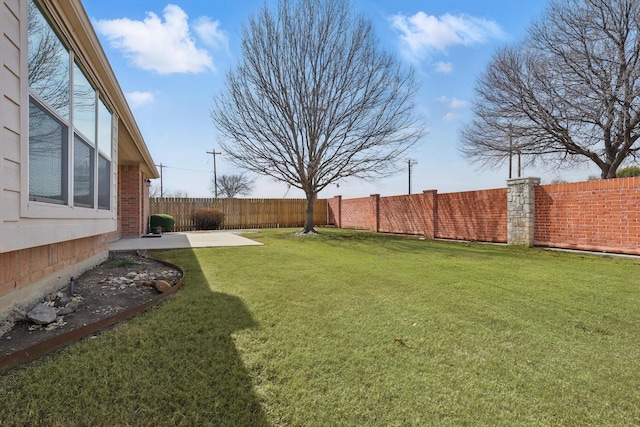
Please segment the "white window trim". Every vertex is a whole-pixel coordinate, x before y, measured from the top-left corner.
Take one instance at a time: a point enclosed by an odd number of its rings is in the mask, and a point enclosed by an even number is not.
[[[59,204],[29,200],[29,97],[31,93],[27,77],[21,79],[21,108],[21,162],[20,209],[20,219],[84,219],[109,220],[110,225],[117,217],[117,173],[118,169],[117,154],[117,125],[118,117],[108,103],[106,94],[96,89],[97,97],[101,99],[112,115],[111,172],[110,176],[111,182],[110,209],[99,209],[97,202],[97,143],[94,152],[96,159],[96,178],[94,182],[95,192],[94,196],[95,202],[94,207],[73,207],[73,197],[72,176],[73,172],[72,149],[68,149],[68,201],[64,204]],[[27,1],[20,1],[20,7],[21,20],[24,24],[21,29],[21,35],[24,45],[20,46],[21,66],[21,76],[28,76],[28,48]],[[74,132],[72,118],[73,99],[70,100],[69,137],[72,145]],[[69,52],[71,67],[75,62],[75,51],[70,47],[73,43],[63,43]],[[51,28],[64,40],[69,36],[57,26]],[[73,86],[73,72],[70,68],[70,86]],[[109,226],[105,232],[116,231],[113,227]],[[47,6],[38,2],[43,9]],[[50,24],[56,20],[49,19]],[[86,235],[94,235],[95,231]]]

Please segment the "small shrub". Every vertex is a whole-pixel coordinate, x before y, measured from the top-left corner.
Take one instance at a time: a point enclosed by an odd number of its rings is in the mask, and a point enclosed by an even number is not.
[[[166,214],[155,214],[150,216],[150,227],[152,232],[155,227],[161,227],[163,232],[169,232],[173,231],[174,226],[175,222],[174,218],[170,215]]]
[[[197,230],[215,230],[220,229],[224,217],[224,213],[219,209],[201,209],[196,211],[192,215],[192,219]]]
[[[616,174],[617,179],[618,178],[629,177],[633,177],[640,176],[640,166],[630,166],[618,170]]]

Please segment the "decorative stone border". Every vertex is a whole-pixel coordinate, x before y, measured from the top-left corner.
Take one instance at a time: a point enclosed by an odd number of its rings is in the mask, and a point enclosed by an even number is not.
[[[144,254],[138,253],[138,255],[145,257],[179,271],[181,275],[174,286],[143,304],[117,313],[92,324],[87,325],[53,337],[51,339],[38,343],[5,356],[0,357],[0,374],[8,370],[36,359],[44,355],[66,346],[131,318],[159,304],[177,292],[182,287],[184,276],[184,272],[180,267],[170,263],[145,256]]]

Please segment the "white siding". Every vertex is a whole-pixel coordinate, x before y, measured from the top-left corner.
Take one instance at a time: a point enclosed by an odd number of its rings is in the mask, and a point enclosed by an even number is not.
[[[46,203],[28,202],[28,105],[29,99],[27,77],[28,73],[27,48],[27,0],[0,0],[0,252],[6,252],[112,232],[117,229],[117,214],[115,208],[117,185],[117,157],[112,158],[114,169],[112,192],[114,209],[107,211],[95,209],[77,208]]]
[[[20,4],[18,0],[3,0],[1,4],[0,19],[0,121],[0,204],[2,208],[0,212],[0,242],[6,241],[5,228],[5,223],[19,221],[20,204],[21,172],[20,166],[21,152],[20,142],[21,122],[20,104],[21,98],[20,67],[20,47],[21,42],[20,15]]]

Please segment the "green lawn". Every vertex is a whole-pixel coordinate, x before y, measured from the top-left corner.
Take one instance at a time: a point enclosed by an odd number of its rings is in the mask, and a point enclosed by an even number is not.
[[[167,303],[125,324],[0,377],[0,425],[48,425],[379,426],[470,425],[627,426],[640,425],[640,261],[514,247],[430,241],[323,228],[321,236],[296,237],[293,230],[266,231],[247,236],[266,244],[260,247],[203,249],[162,252],[154,254],[181,266],[186,274],[184,288]]]

